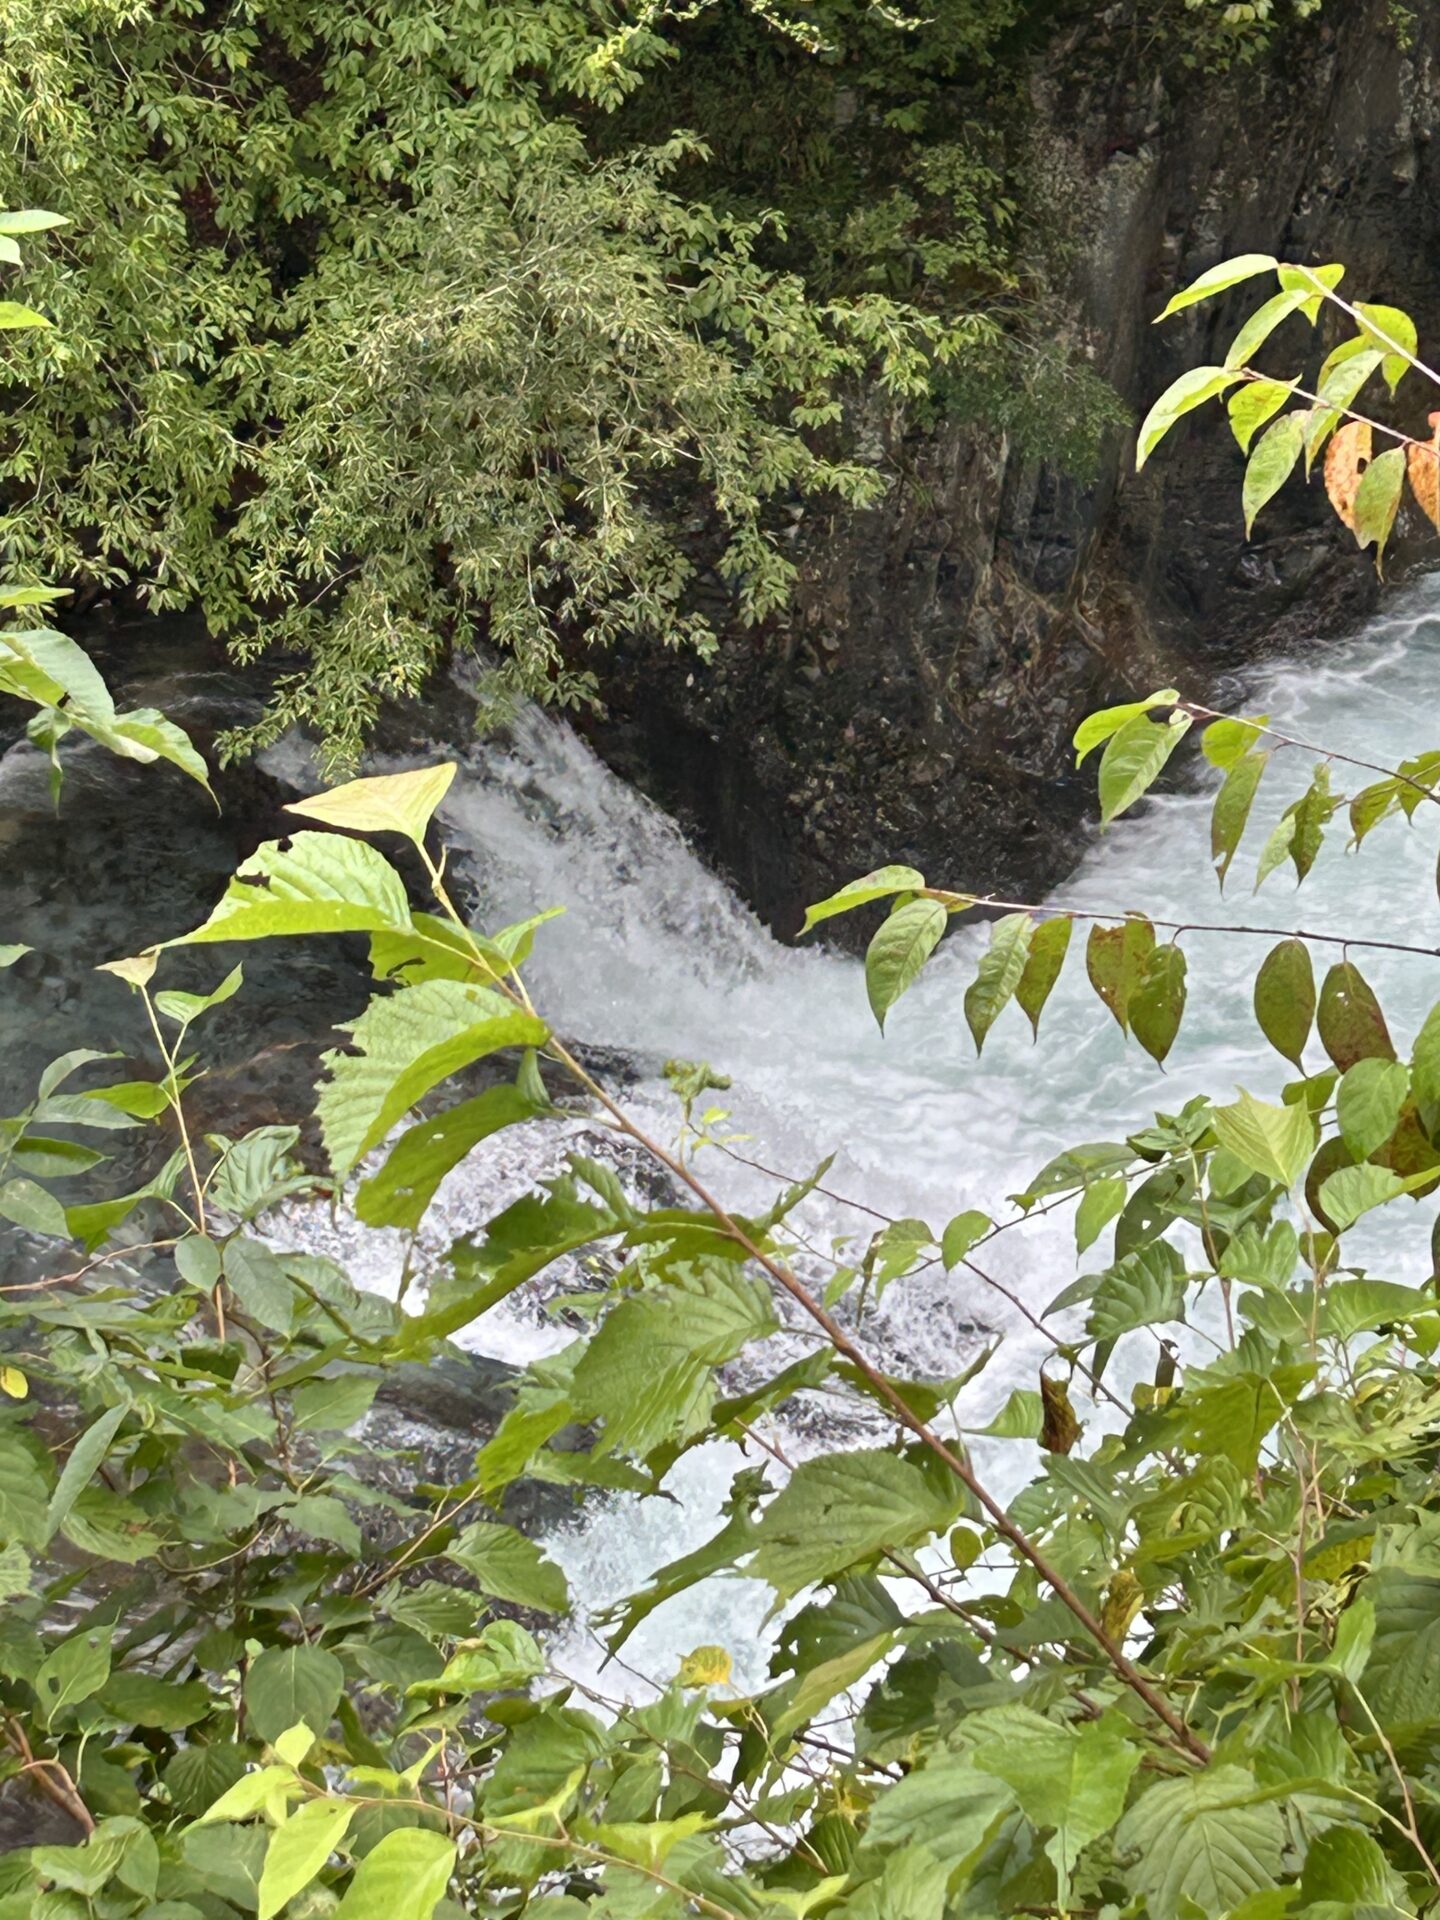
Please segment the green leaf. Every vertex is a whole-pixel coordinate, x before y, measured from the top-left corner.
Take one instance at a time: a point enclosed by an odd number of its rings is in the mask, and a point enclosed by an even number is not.
[[[1311,958],[1304,942],[1292,939],[1281,942],[1271,950],[1258,971],[1254,989],[1254,1011],[1263,1035],[1277,1051],[1303,1071],[1302,1055],[1312,1028],[1317,1000]]]
[[[1241,379],[1240,373],[1223,367],[1201,366],[1181,374],[1152,405],[1141,427],[1137,442],[1136,471],[1142,470],[1153,450],[1177,421],[1212,398],[1225,393]]]
[[[1404,1736],[1434,1726],[1440,1717],[1440,1581],[1413,1573],[1400,1566],[1380,1566],[1365,1579],[1360,1591],[1375,1607],[1375,1639],[1363,1678],[1366,1702],[1389,1734]]]
[[[1242,491],[1242,500],[1247,538],[1252,534],[1255,519],[1288,479],[1300,457],[1303,444],[1303,416],[1297,412],[1285,415],[1268,428],[1256,444],[1247,464]]]
[[[976,1857],[1014,1803],[1009,1788],[964,1760],[939,1755],[884,1792],[873,1803],[862,1845],[862,1854],[885,1855],[899,1849],[923,1848],[955,1877],[963,1878],[963,1865]]]
[[[1255,796],[1269,760],[1268,752],[1251,753],[1231,766],[1215,800],[1211,823],[1211,842],[1212,858],[1222,890],[1247,825]]]
[[[954,1217],[945,1227],[941,1240],[942,1263],[948,1273],[960,1264],[975,1244],[992,1230],[994,1224],[987,1215],[976,1210],[969,1210]]]
[[[514,1529],[498,1523],[476,1522],[467,1527],[446,1550],[447,1556],[471,1572],[484,1593],[519,1605],[550,1613],[567,1612],[570,1600],[564,1574],[539,1547]]]
[[[0,1184],[0,1215],[29,1232],[53,1238],[71,1237],[66,1211],[52,1195],[33,1181],[18,1175]]]
[[[46,1544],[49,1489],[31,1454],[8,1432],[0,1428],[0,1532],[9,1540],[40,1548]]]
[[[147,1674],[113,1670],[99,1697],[107,1712],[132,1726],[173,1731],[192,1726],[208,1717],[212,1705],[209,1687],[202,1681],[181,1683],[171,1679],[163,1680]]]
[[[90,1699],[103,1687],[110,1674],[112,1627],[107,1626],[75,1632],[51,1651],[36,1672],[33,1683],[42,1723],[48,1728],[64,1708]]]
[[[34,310],[23,305],[9,300],[0,300],[0,330],[19,330],[50,327],[52,323],[44,316]]]
[[[1087,973],[1092,985],[1123,1031],[1128,1032],[1130,1002],[1146,975],[1155,947],[1154,931],[1149,921],[1133,915],[1116,927],[1094,926],[1087,940]]]
[[[1409,1073],[1399,1062],[1372,1057],[1358,1062],[1343,1075],[1336,1090],[1337,1116],[1342,1137],[1357,1159],[1365,1160],[1387,1142],[1396,1130],[1409,1089]]]
[[[978,1431],[989,1437],[1012,1439],[1038,1439],[1044,1425],[1044,1406],[1040,1392],[1026,1389],[1013,1389],[1000,1410],[986,1426]]]
[[[1392,394],[1406,373],[1418,347],[1418,335],[1413,319],[1400,308],[1373,303],[1355,303],[1365,337],[1385,354],[1383,365],[1385,379]]]
[[[258,1901],[258,1886],[268,1839],[262,1828],[233,1825],[215,1825],[188,1829],[182,1838],[185,1864],[196,1874],[207,1895],[220,1898],[244,1912],[253,1913]]]
[[[1089,1338],[1106,1343],[1145,1326],[1166,1324],[1183,1319],[1186,1275],[1183,1262],[1176,1250],[1163,1240],[1155,1240],[1120,1259],[1101,1279],[1094,1291],[1086,1331]]]
[[[418,1228],[443,1178],[480,1143],[502,1129],[553,1110],[548,1105],[529,1098],[518,1086],[507,1084],[496,1087],[437,1116],[417,1123],[405,1132],[392,1149],[382,1169],[361,1183],[355,1202],[356,1215],[369,1227]]]
[[[339,1432],[352,1427],[368,1412],[379,1386],[378,1377],[363,1373],[343,1373],[333,1377],[316,1380],[296,1389],[292,1398],[294,1425],[298,1431]]]
[[[1255,1800],[1255,1779],[1244,1769],[1231,1765],[1212,1765],[1201,1773],[1150,1786],[1120,1824],[1115,1845],[1121,1857],[1130,1859],[1125,1876],[1131,1891],[1144,1895],[1152,1920],[1185,1920],[1196,1909],[1207,1915],[1227,1914],[1248,1896],[1277,1883],[1286,1843],[1286,1821],[1280,1808],[1272,1802]]]
[[[243,984],[243,970],[238,964],[210,994],[204,995],[172,990],[155,993],[154,1004],[160,1013],[183,1029],[205,1012],[231,999]]]
[[[446,1694],[471,1694],[482,1691],[508,1690],[526,1685],[545,1669],[545,1658],[534,1638],[515,1621],[501,1620],[489,1623],[478,1637],[456,1650],[439,1675],[412,1683],[406,1690],[413,1697],[433,1697]]]
[[[1328,764],[1320,762],[1315,765],[1310,783],[1303,797],[1286,810],[1282,858],[1287,852],[1294,865],[1298,880],[1304,882],[1322,846],[1324,829],[1342,804],[1341,797],[1332,794]],[[1257,879],[1257,889],[1278,859],[1267,846]],[[1272,844],[1282,844],[1281,835],[1272,836]]]
[[[1142,1756],[1122,1721],[1111,1715],[1079,1728],[1055,1724],[1022,1707],[1005,1707],[971,1715],[966,1728],[973,1765],[1004,1780],[1014,1792],[1023,1812],[1038,1830],[1055,1829],[1045,1848],[1061,1879],[1061,1906],[1068,1905],[1068,1879],[1085,1847],[1114,1827],[1124,1812],[1129,1785]]]
[[[225,1243],[223,1262],[224,1279],[245,1313],[261,1325],[278,1333],[288,1333],[293,1322],[296,1302],[295,1290],[276,1256],[260,1241],[238,1234]]]
[[[1077,1210],[1075,1225],[1077,1253],[1083,1253],[1094,1243],[1104,1229],[1123,1210],[1128,1192],[1127,1182],[1118,1176],[1098,1179],[1084,1188]]]
[[[319,795],[287,803],[286,810],[350,833],[396,832],[422,847],[429,822],[447,793],[457,770],[455,764],[447,762],[403,773],[361,778]]]
[[[1344,263],[1332,263],[1317,267],[1307,267],[1290,264],[1281,264],[1278,269],[1278,279],[1282,288],[1288,290],[1296,288],[1307,290],[1311,296],[1304,310],[1312,323],[1317,319],[1324,304],[1324,290],[1333,291],[1343,279],[1346,271]]]
[[[327,1732],[344,1686],[344,1670],[335,1655],[315,1646],[301,1644],[290,1647],[265,1649],[250,1666],[244,1685],[245,1704],[254,1730],[263,1740],[272,1741],[303,1720],[319,1738]]]
[[[170,946],[350,931],[409,930],[411,916],[403,882],[388,860],[366,843],[320,832],[299,832],[288,843],[266,842],[236,870],[222,899],[202,926],[165,944]]]
[[[1213,1111],[1211,1119],[1216,1141],[1246,1167],[1288,1189],[1297,1182],[1315,1148],[1314,1126],[1307,1110],[1300,1106],[1275,1107],[1258,1100],[1242,1089],[1239,1102]]]
[[[1320,1199],[1324,1213],[1336,1233],[1342,1233],[1364,1214],[1404,1193],[1408,1182],[1388,1168],[1368,1164],[1340,1169],[1321,1182]]]
[[[288,1901],[311,1883],[319,1874],[344,1835],[358,1806],[352,1799],[315,1799],[302,1805],[270,1836],[259,1885],[258,1920],[273,1920]]]
[[[807,909],[802,935],[824,920],[847,912],[876,900],[892,897],[896,894],[917,891],[925,886],[924,876],[913,868],[898,865],[884,867],[848,884],[836,893]]]
[[[314,1183],[293,1154],[299,1139],[298,1127],[272,1125],[255,1128],[236,1141],[208,1135],[209,1142],[222,1156],[210,1179],[209,1197],[215,1209],[239,1221],[252,1221],[278,1204],[285,1196],[306,1191]]]
[[[209,1744],[193,1744],[181,1748],[164,1767],[162,1778],[177,1811],[188,1818],[198,1817],[244,1776],[246,1771],[245,1749],[222,1740]]]
[[[860,1450],[804,1461],[762,1515],[758,1531],[759,1545],[750,1567],[755,1577],[768,1581],[783,1601],[810,1585],[887,1549],[906,1548],[944,1528],[954,1517],[955,1499],[948,1491],[942,1493],[921,1469],[885,1450]]]
[[[1101,760],[1098,783],[1102,825],[1110,823],[1138,800],[1152,785],[1192,725],[1191,716],[1179,708],[1146,710],[1125,723],[1109,740]]]
[[[1253,355],[1285,319],[1309,306],[1315,297],[1309,289],[1283,288],[1259,307],[1242,326],[1226,355],[1225,364],[1227,368],[1240,369],[1246,367]]]
[[[457,1846],[442,1834],[414,1826],[387,1832],[360,1863],[335,1915],[335,1920],[429,1920],[445,1894],[457,1857]]]
[[[914,981],[945,931],[947,916],[945,907],[934,900],[916,898],[895,909],[877,931],[866,952],[865,969],[868,1000],[882,1031],[889,1011]]]
[[[936,1245],[935,1237],[926,1223],[918,1219],[906,1218],[891,1222],[874,1235],[864,1261],[874,1290],[874,1298],[878,1302],[892,1281],[907,1274],[918,1264],[921,1255]]]
[[[1378,566],[1396,519],[1402,494],[1406,470],[1406,455],[1404,447],[1395,447],[1373,458],[1361,476],[1354,500],[1354,531],[1357,542],[1362,548],[1374,543]]]
[[[1060,976],[1074,930],[1074,921],[1067,915],[1061,914],[1042,921],[1033,928],[1024,968],[1015,990],[1015,998],[1031,1024],[1033,1037],[1037,1040],[1041,1014]]]
[[[220,1281],[222,1268],[222,1254],[220,1246],[207,1236],[193,1233],[185,1235],[176,1245],[173,1256],[177,1272],[186,1283],[205,1293],[210,1293]]]
[[[550,1037],[542,1022],[490,988],[434,978],[372,1002],[357,1020],[342,1024],[357,1052],[329,1052],[323,1057],[330,1076],[320,1089],[316,1110],[332,1167],[342,1176],[401,1119],[414,1104],[442,1080],[495,1051],[510,1047],[539,1047]]]
[[[574,1409],[584,1418],[604,1420],[606,1446],[643,1456],[665,1439],[685,1439],[703,1427],[715,1394],[714,1370],[737,1356],[749,1342],[774,1332],[775,1322],[769,1292],[760,1281],[716,1260],[683,1267],[672,1284],[643,1292],[612,1308],[582,1354],[574,1372]]]
[[[364,1542],[356,1521],[342,1500],[332,1495],[318,1493],[304,1495],[277,1511],[277,1517],[297,1531],[311,1538],[336,1545],[357,1560],[363,1556]]]
[[[1372,989],[1354,964],[1346,961],[1330,968],[1321,988],[1318,1016],[1318,1032],[1322,1045],[1336,1067],[1345,1073],[1361,1059],[1372,1057],[1395,1059],[1395,1052],[1382,1011]]]
[[[243,1820],[275,1802],[294,1797],[303,1791],[303,1784],[290,1766],[269,1765],[242,1774],[231,1781],[213,1801],[205,1807],[199,1821],[201,1825]]]
[[[1142,700],[1126,703],[1095,712],[1084,719],[1074,735],[1077,768],[1095,747],[1104,744],[1125,724],[1154,707],[1173,705],[1180,697],[1178,691],[1172,688],[1159,691]]]
[[[982,1051],[985,1037],[1004,1007],[1016,991],[1026,966],[1032,933],[1032,923],[1029,914],[1019,913],[1006,916],[993,924],[989,947],[981,960],[976,980],[969,987],[964,998],[964,1012],[979,1055]]]
[[[0,943],[0,969],[7,969],[12,966],[20,959],[35,949],[22,943]]]
[[[1265,379],[1248,382],[1230,395],[1227,406],[1232,431],[1242,451],[1248,452],[1255,433],[1283,407],[1298,386],[1298,378],[1288,382]]]
[[[26,209],[0,212],[0,233],[11,235],[44,231],[71,224],[67,217],[49,211]]]
[[[1342,413],[1348,411],[1366,382],[1381,365],[1384,357],[1380,350],[1367,348],[1363,336],[1358,336],[1333,352],[1322,369],[1316,392],[1326,408]]]
[[[1365,1908],[1403,1912],[1409,1909],[1405,1885],[1401,1876],[1389,1865],[1380,1846],[1371,1835],[1355,1827],[1334,1826],[1312,1836],[1307,1848],[1300,1883],[1300,1904],[1304,1907],[1322,1903],[1336,1903],[1350,1909]]]
[[[1203,273],[1185,289],[1173,296],[1158,318],[1156,324],[1176,313],[1254,277],[1273,270],[1280,270],[1280,263],[1272,256],[1260,254],[1245,254],[1222,262]]]
[[[1163,1064],[1178,1034],[1186,1002],[1186,958],[1180,947],[1173,943],[1156,947],[1148,960],[1145,971],[1128,1004],[1130,1027],[1146,1052],[1159,1064]]]
[[[1427,1136],[1433,1140],[1440,1134],[1440,1002],[1426,1016],[1414,1044],[1411,1072],[1412,1089],[1421,1125]]]
[[[1396,1322],[1418,1324],[1434,1313],[1434,1297],[1429,1291],[1386,1282],[1361,1279],[1353,1281],[1331,1280],[1325,1289],[1319,1330],[1323,1336],[1349,1341],[1359,1332],[1375,1332]]]
[[[1210,764],[1221,770],[1229,770],[1246,756],[1262,736],[1263,730],[1268,724],[1269,716],[1265,715],[1255,720],[1231,717],[1217,719],[1205,727],[1201,737],[1202,752]]]
[[[88,1486],[107,1454],[114,1437],[129,1411],[128,1406],[122,1403],[100,1415],[78,1438],[60,1475],[49,1503],[46,1523],[47,1537],[52,1537],[60,1529],[82,1491]]]

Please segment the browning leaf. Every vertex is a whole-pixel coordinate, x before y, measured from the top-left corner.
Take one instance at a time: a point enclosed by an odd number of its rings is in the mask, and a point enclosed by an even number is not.
[[[1440,412],[1432,412],[1429,416],[1433,439],[1427,444],[1411,444],[1407,450],[1408,477],[1415,499],[1432,524],[1440,531]]]
[[[1063,1455],[1069,1455],[1080,1435],[1081,1428],[1072,1406],[1066,1385],[1047,1376],[1042,1369],[1039,1382],[1044,1417],[1039,1443],[1044,1450]]]
[[[1349,530],[1355,531],[1355,497],[1372,452],[1372,430],[1367,423],[1357,421],[1348,424],[1335,433],[1326,452],[1324,477],[1327,494],[1337,514]]]

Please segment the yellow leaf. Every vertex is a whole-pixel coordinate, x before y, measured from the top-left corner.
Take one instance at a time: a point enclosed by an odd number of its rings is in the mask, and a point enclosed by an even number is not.
[[[448,791],[456,771],[455,763],[444,763],[400,774],[362,778],[322,794],[288,804],[287,810],[351,832],[398,832],[420,846],[432,816]]]
[[[102,964],[96,970],[110,972],[137,989],[146,986],[154,973],[159,959],[153,952]]]
[[[696,1649],[684,1657],[680,1665],[678,1677],[682,1686],[697,1688],[724,1685],[730,1681],[732,1670],[731,1656],[720,1646],[706,1645]]]
[[[1128,1570],[1120,1569],[1112,1578],[1105,1592],[1102,1610],[1102,1626],[1113,1642],[1122,1642],[1134,1618],[1144,1603],[1144,1591],[1140,1584]]]
[[[296,1768],[301,1765],[315,1744],[315,1735],[303,1721],[281,1734],[273,1744],[275,1751],[281,1760]]]
[[[28,1394],[28,1379],[21,1370],[11,1365],[0,1366],[0,1391],[11,1398],[18,1400],[26,1398]]]

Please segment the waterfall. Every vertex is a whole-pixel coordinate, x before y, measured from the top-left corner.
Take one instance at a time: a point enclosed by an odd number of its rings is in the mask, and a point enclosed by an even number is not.
[[[658,1069],[667,1056],[707,1060],[734,1081],[723,1102],[744,1156],[795,1177],[836,1153],[826,1186],[889,1215],[921,1217],[937,1230],[968,1206],[1010,1219],[1010,1196],[1062,1146],[1123,1136],[1203,1090],[1223,1099],[1239,1084],[1270,1100],[1294,1073],[1261,1040],[1250,1006],[1251,981],[1271,942],[1188,933],[1189,1011],[1167,1073],[1125,1039],[1088,986],[1078,937],[1035,1044],[1018,1009],[1006,1010],[977,1061],[961,1002],[987,935],[982,927],[954,932],[880,1035],[866,1003],[860,962],[817,947],[777,944],[653,806],[613,777],[561,721],[530,713],[504,748],[478,746],[467,756],[443,814],[447,837],[477,888],[488,927],[559,905],[566,914],[542,929],[527,976],[538,1004],[562,1031],[630,1054],[641,1077],[627,1097],[657,1129],[673,1134],[678,1114]],[[1252,895],[1257,854],[1280,811],[1308,785],[1313,755],[1288,748],[1275,754],[1223,902],[1209,863],[1211,775],[1197,772],[1195,790],[1155,799],[1100,838],[1056,901],[1186,922],[1226,921],[1440,944],[1433,880],[1440,826],[1430,810],[1383,825],[1357,856],[1340,815],[1302,891],[1288,866]],[[1297,737],[1388,766],[1438,743],[1427,722],[1440,642],[1440,575],[1354,639],[1252,675],[1244,707]],[[709,1535],[738,1456],[715,1445],[687,1456],[668,1484],[674,1500],[614,1500],[550,1542],[579,1596],[582,1618],[558,1652],[567,1671],[595,1674],[603,1658],[583,1616]],[[964,1271],[947,1278],[937,1271],[892,1287],[865,1336],[887,1364],[939,1377],[953,1372],[989,1337],[998,1350],[960,1402],[964,1425],[981,1425],[1016,1385],[1032,1387],[1047,1344],[1004,1297]],[[663,1681],[689,1646],[717,1641],[732,1648],[742,1684],[762,1675],[765,1589],[715,1582],[658,1610],[626,1652],[637,1672]],[[434,1246],[481,1222],[560,1159],[554,1134],[519,1129],[486,1144],[444,1184],[431,1234]],[[1038,1314],[1077,1271],[1069,1209],[1004,1234],[987,1252],[986,1270]],[[1404,1051],[1437,988],[1435,970],[1413,955],[1358,953]],[[286,1224],[345,1260],[362,1284],[393,1286],[401,1241],[314,1215]],[[469,1334],[476,1347],[517,1359],[567,1338],[532,1299],[495,1312]],[[1346,1240],[1355,1259],[1380,1261],[1408,1229],[1386,1208],[1379,1224]],[[707,1175],[742,1206],[759,1191],[754,1173],[707,1155]],[[826,1202],[809,1216],[814,1231],[865,1229],[865,1216]],[[1114,1362],[1116,1381],[1153,1364],[1153,1345]],[[1104,1419],[1081,1395],[1083,1417]]]

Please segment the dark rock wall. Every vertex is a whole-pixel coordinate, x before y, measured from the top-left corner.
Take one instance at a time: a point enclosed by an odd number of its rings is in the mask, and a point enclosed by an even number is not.
[[[804,582],[790,615],[759,631],[727,633],[713,665],[650,654],[606,665],[609,716],[592,731],[604,757],[676,813],[779,933],[793,933],[805,902],[877,864],[906,860],[944,884],[1031,899],[1070,868],[1088,832],[1091,781],[1072,770],[1067,739],[1087,706],[1171,683],[1202,699],[1236,667],[1349,624],[1375,604],[1374,570],[1331,516],[1318,486],[1287,489],[1245,542],[1240,510],[1241,457],[1214,405],[1173,433],[1142,476],[1134,475],[1134,434],[1116,434],[1099,481],[1085,489],[971,428],[902,435],[875,421],[875,450],[896,476],[886,502],[865,514],[809,512],[794,531]],[[1225,76],[1166,78],[1125,7],[1054,40],[1032,72],[1038,173],[1067,273],[1071,336],[1139,417],[1180,370],[1223,355],[1235,327],[1268,290],[1260,283],[1156,329],[1149,324],[1171,292],[1220,259],[1252,249],[1307,262],[1345,259],[1349,297],[1405,304],[1440,352],[1440,176],[1431,137],[1440,103],[1440,8],[1422,4],[1408,49],[1395,38],[1387,0],[1348,0],[1327,25],[1298,27],[1262,65]],[[1319,358],[1302,320],[1287,321],[1264,361],[1274,371],[1314,370]],[[1438,402],[1412,378],[1399,396],[1414,420]]]

